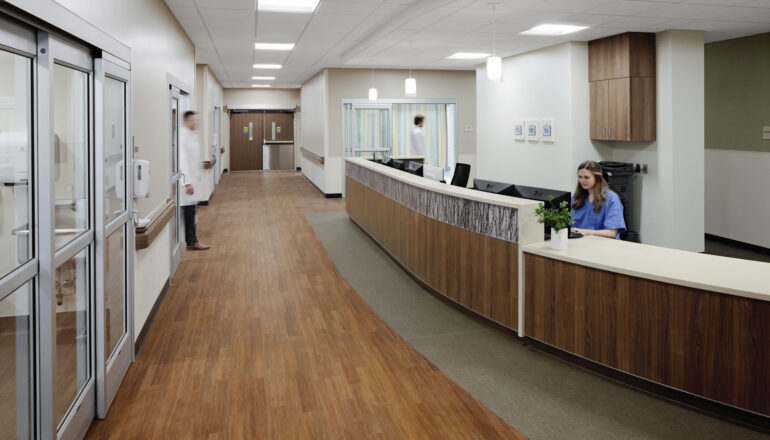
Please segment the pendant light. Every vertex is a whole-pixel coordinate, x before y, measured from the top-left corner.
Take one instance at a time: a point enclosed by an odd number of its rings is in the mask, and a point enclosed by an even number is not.
[[[406,79],[404,84],[405,90],[405,97],[415,97],[417,93],[417,87],[416,80],[412,76],[412,70],[410,65],[409,72],[409,78]],[[410,46],[410,57],[412,53],[411,49],[412,42],[411,40],[409,44]]]
[[[501,58],[496,55],[496,33],[495,12],[497,3],[491,3],[492,7],[493,42],[493,52],[492,56],[488,57],[486,61],[486,68],[488,81],[493,82],[502,82],[502,65]]]
[[[417,94],[417,88],[416,79],[412,78],[412,73],[410,67],[410,76],[405,81],[405,96],[408,97],[415,97]]]
[[[378,97],[378,92],[376,88],[374,86],[374,67],[372,66],[371,80],[372,80],[371,88],[369,89],[368,96],[370,101],[377,101]]]

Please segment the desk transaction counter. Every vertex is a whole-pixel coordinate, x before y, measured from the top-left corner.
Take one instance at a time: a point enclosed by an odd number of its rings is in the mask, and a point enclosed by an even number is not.
[[[474,313],[517,332],[518,337],[599,366],[598,372],[615,371],[653,385],[652,389],[675,390],[671,398],[766,429],[770,426],[770,264],[722,257],[594,237],[570,240],[568,251],[554,251],[543,239],[543,226],[535,222],[534,211],[538,202],[455,187],[425,179],[358,157],[346,161],[346,208],[350,218],[423,285]],[[686,396],[698,396],[697,402],[689,402]]]

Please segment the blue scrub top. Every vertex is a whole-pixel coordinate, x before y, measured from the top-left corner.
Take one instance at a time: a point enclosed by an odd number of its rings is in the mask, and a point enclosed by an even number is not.
[[[618,195],[608,189],[605,193],[605,200],[599,213],[594,212],[594,204],[586,199],[584,205],[580,208],[576,210],[572,210],[572,216],[575,222],[572,226],[579,228],[595,230],[600,230],[617,229],[618,233],[615,238],[619,239],[620,233],[626,231],[626,227],[623,216],[623,207]],[[571,202],[574,203],[574,195]]]

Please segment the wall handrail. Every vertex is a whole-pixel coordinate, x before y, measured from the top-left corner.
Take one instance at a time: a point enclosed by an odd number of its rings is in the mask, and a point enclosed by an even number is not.
[[[309,158],[317,161],[321,164],[325,164],[325,160],[323,156],[320,156],[313,152],[308,150],[301,146],[300,150],[303,155]]]
[[[148,223],[141,227],[137,227],[135,231],[135,249],[138,250],[147,248],[161,232],[165,226],[171,219],[174,215],[176,206],[174,202],[169,198],[154,209]]]

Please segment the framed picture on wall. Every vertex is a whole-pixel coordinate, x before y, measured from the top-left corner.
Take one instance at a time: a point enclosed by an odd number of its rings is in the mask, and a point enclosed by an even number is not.
[[[545,119],[540,121],[541,133],[541,140],[545,142],[555,142],[555,130],[554,132],[555,127],[553,119]]]
[[[525,125],[523,120],[514,120],[514,139],[517,140],[524,141],[525,139]]]
[[[540,133],[539,120],[526,120],[526,137],[527,141],[531,141],[535,142],[539,140]]]

